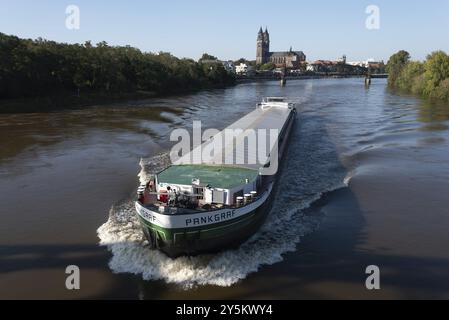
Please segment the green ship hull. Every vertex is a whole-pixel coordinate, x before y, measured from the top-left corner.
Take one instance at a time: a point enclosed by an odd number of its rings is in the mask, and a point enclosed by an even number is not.
[[[174,229],[164,228],[151,223],[143,217],[139,216],[141,225],[144,233],[152,248],[156,248],[173,258],[185,255],[192,256],[207,253],[214,253],[222,250],[236,248],[255,234],[264,222],[271,208],[273,195],[271,191],[268,199],[257,209],[248,213],[241,217],[228,221],[204,226]]]

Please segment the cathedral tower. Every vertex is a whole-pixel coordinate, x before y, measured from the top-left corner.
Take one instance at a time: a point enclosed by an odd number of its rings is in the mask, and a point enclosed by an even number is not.
[[[256,64],[261,65],[266,63],[269,62],[270,58],[270,37],[267,28],[263,31],[262,27],[261,27],[258,34],[257,41],[257,43]]]
[[[266,56],[265,49],[265,40],[263,31],[261,26],[258,35],[257,40],[257,44],[256,63],[259,65],[264,64],[265,56]]]
[[[267,26],[263,35],[264,37],[264,42],[265,62],[263,63],[267,63],[269,58],[270,46],[270,38],[269,33],[267,28]]]

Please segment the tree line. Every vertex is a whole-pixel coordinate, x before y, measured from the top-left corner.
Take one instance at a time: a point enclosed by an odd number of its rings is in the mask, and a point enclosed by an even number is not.
[[[437,51],[428,55],[425,61],[412,61],[410,55],[407,51],[402,50],[391,56],[387,65],[387,70],[389,74],[389,87],[411,93],[434,99],[440,99],[449,102],[449,55],[442,51]]]
[[[83,44],[68,44],[45,40],[40,38],[35,40],[19,38],[0,33],[0,99],[48,96],[55,94],[66,94],[81,95],[85,93],[106,92],[123,93],[142,91],[157,94],[177,93],[206,88],[227,86],[235,82],[234,76],[226,71],[220,63],[209,63],[197,62],[191,59],[180,59],[168,53],[146,53],[129,46],[111,46],[104,42],[93,45],[90,41]]]

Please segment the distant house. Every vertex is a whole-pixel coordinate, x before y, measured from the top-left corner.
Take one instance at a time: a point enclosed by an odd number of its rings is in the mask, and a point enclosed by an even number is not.
[[[247,75],[251,74],[254,70],[253,71],[253,67],[250,66],[245,63],[240,63],[240,65],[238,65],[235,67],[235,71],[237,75]]]
[[[368,63],[368,68],[371,73],[376,74],[381,74],[386,73],[386,67],[383,61],[379,62],[374,62],[374,61]]]
[[[346,61],[346,57],[344,54],[342,57],[334,61],[326,60],[317,60],[311,63],[308,63],[306,69],[309,72],[320,73],[333,74],[344,74],[361,75],[366,74],[369,67],[374,68],[377,70],[381,70],[381,65],[384,63],[374,63],[366,61],[366,62],[361,61],[349,62]]]
[[[309,64],[308,65],[306,70],[308,71],[320,73],[335,72],[337,72],[338,66],[342,62],[336,61],[322,60],[318,60],[314,62]]]
[[[311,72],[316,72],[315,67],[312,63],[308,63],[306,67],[306,71]]]
[[[235,73],[235,67],[233,61],[223,61],[215,59],[205,59],[203,60],[199,60],[204,64],[210,64],[208,65],[214,64],[216,65],[221,64],[226,71],[230,73]]]
[[[372,59],[371,59],[364,61],[360,61],[348,62],[349,65],[362,67],[365,68],[369,68],[377,70],[378,69],[385,69],[385,63],[382,61],[375,61]]]
[[[350,61],[352,62],[347,62],[347,64],[353,66],[366,67],[367,63],[366,61]]]
[[[236,68],[233,61],[222,61],[222,66],[223,64],[224,69],[230,73],[234,73],[236,72]]]

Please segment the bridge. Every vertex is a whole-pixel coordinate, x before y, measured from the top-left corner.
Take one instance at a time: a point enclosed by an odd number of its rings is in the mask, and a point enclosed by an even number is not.
[[[303,74],[288,74],[285,78],[288,80],[300,79],[303,80],[311,79],[334,78],[346,78],[355,77],[364,78],[368,76],[365,74],[353,74],[339,73],[335,72],[335,73],[329,72],[331,73],[325,73]],[[270,74],[266,73],[264,74],[257,74],[246,76],[237,76],[237,82],[240,83],[256,81],[273,80],[280,80],[282,77],[280,73],[276,73]],[[388,78],[388,74],[371,74],[371,78],[374,79]]]

